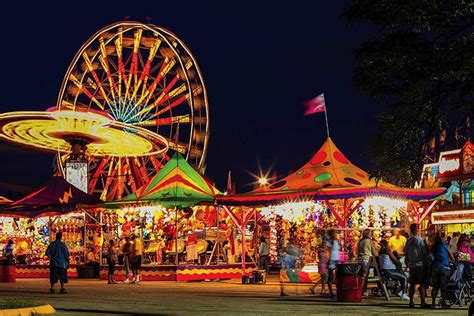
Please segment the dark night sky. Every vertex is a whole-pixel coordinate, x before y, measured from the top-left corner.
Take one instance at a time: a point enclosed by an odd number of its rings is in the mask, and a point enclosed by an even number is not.
[[[219,5],[195,1],[183,2],[163,1],[94,2],[89,3],[64,1],[62,5],[51,6],[44,1],[31,5],[18,1],[2,12],[0,23],[2,35],[0,82],[1,96],[0,111],[29,110],[41,110],[54,105],[62,79],[70,61],[83,42],[97,30],[128,15],[134,20],[143,20],[147,16],[152,17],[152,23],[169,29],[184,41],[194,54],[203,72],[208,91],[211,113],[211,136],[208,153],[207,176],[216,182],[219,188],[225,189],[227,170],[231,169],[241,191],[250,189],[244,185],[253,180],[245,171],[258,172],[257,161],[265,171],[272,165],[279,175],[286,174],[306,162],[325,139],[324,115],[318,114],[304,118],[302,102],[325,92],[332,139],[353,162],[363,168],[368,168],[367,151],[367,140],[375,131],[376,106],[366,97],[357,95],[350,83],[352,72],[352,50],[370,35],[368,26],[349,27],[339,17],[343,7],[343,1],[308,2],[304,5],[267,5],[254,1],[247,4],[231,5],[227,1]],[[31,186],[38,186],[52,175],[52,156],[2,144],[0,150],[2,164],[0,180]]]

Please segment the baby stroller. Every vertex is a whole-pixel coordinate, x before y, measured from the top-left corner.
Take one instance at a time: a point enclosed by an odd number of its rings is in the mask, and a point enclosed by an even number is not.
[[[449,279],[447,289],[447,300],[450,305],[457,305],[461,307],[469,305],[472,300],[470,295],[471,291],[471,281],[470,276],[467,276],[464,270],[464,263],[458,263],[454,268],[452,273]]]

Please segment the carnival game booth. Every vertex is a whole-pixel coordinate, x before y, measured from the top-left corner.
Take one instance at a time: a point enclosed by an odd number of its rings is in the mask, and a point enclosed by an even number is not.
[[[464,233],[468,235],[474,235],[474,146],[470,141],[466,141],[462,148],[443,152],[440,153],[438,162],[425,165],[419,185],[423,187],[438,187],[443,186],[447,187],[446,193],[441,197],[439,203],[432,210],[429,224],[433,224],[437,231],[445,232],[446,236],[451,236],[455,232]]]
[[[445,188],[415,189],[400,188],[385,182],[377,182],[369,178],[367,173],[351,163],[329,137],[322,146],[309,161],[295,172],[276,182],[246,194],[223,196],[218,197],[218,203],[228,209],[233,207],[250,206],[257,208],[262,217],[259,234],[269,238],[271,263],[277,264],[279,254],[289,240],[293,240],[303,252],[303,260],[299,266],[315,266],[318,260],[316,248],[321,242],[318,230],[333,228],[337,231],[344,250],[341,255],[341,261],[349,261],[354,257],[355,247],[363,229],[368,228],[373,230],[374,241],[390,237],[393,228],[404,227],[409,223],[418,221],[425,209],[414,208],[409,205],[418,201],[432,199],[445,192]]]
[[[172,280],[181,281],[215,279],[241,277],[241,265],[228,263],[227,257],[223,254],[227,237],[230,233],[232,224],[230,220],[214,203],[219,191],[210,184],[190,166],[180,153],[175,153],[154,178],[148,184],[120,201],[107,203],[102,221],[107,230],[104,236],[105,246],[111,238],[123,242],[125,237],[134,234],[140,236],[144,244],[144,262],[141,273],[143,280]],[[107,269],[103,268],[101,277],[106,278]],[[124,277],[124,271],[120,269],[118,273],[118,277]]]
[[[98,199],[78,189],[59,176],[55,176],[44,185],[37,190],[22,199],[11,203],[0,208],[0,236],[2,248],[10,239],[14,241],[16,262],[16,278],[49,278],[49,261],[45,254],[46,249],[50,242],[54,239],[55,233],[61,231],[63,235],[63,240],[69,248],[71,264],[67,275],[74,277],[78,275],[76,267],[84,264],[85,252],[85,246],[88,237],[86,231],[87,215],[81,205],[99,203]]]

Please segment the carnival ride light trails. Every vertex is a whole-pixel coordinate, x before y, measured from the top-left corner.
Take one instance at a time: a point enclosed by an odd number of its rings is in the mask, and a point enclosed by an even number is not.
[[[88,155],[96,157],[110,156],[115,157],[130,157],[158,155],[168,151],[168,143],[164,137],[144,128],[112,120],[106,116],[93,112],[63,111],[51,111],[47,112],[12,112],[0,114],[0,122],[1,130],[0,137],[8,141],[52,152],[71,153],[71,141],[83,141],[86,145]]]

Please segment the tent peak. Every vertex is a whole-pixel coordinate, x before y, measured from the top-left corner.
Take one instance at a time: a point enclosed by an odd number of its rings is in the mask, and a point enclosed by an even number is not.
[[[316,190],[328,188],[341,188],[352,187],[373,186],[377,185],[374,181],[370,179],[368,173],[353,164],[336,145],[329,136],[308,162],[291,174],[284,178],[263,188],[259,188],[253,192],[297,191],[304,190]]]

